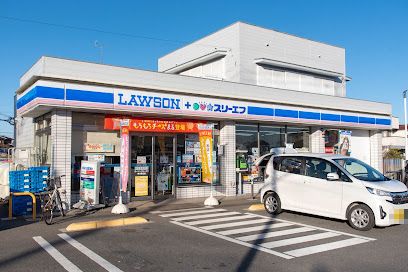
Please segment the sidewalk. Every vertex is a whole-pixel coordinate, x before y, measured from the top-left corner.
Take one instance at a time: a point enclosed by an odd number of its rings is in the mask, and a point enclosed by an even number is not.
[[[148,215],[150,212],[158,210],[168,210],[200,207],[204,206],[204,200],[207,198],[195,198],[193,199],[175,199],[155,200],[133,201],[127,204],[127,205],[130,210],[130,213],[117,215],[111,213],[112,207],[105,208],[93,211],[85,211],[71,210],[68,216],[70,223],[94,220],[109,220],[121,218],[140,216],[142,217]],[[224,197],[220,197],[216,198],[220,201],[220,207],[229,207],[248,204],[248,206],[252,204],[259,203],[259,198],[251,199],[251,195],[242,195],[244,196]]]

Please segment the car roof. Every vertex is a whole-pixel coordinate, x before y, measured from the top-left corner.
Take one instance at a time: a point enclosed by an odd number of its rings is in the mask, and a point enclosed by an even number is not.
[[[351,158],[348,156],[338,154],[334,154],[318,153],[287,153],[285,154],[278,154],[274,156],[288,156],[307,157],[324,158],[329,159],[338,159]]]

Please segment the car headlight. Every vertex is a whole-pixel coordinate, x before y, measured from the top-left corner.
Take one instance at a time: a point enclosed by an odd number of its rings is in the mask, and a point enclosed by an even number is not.
[[[391,196],[390,192],[386,191],[385,191],[378,189],[367,187],[366,187],[369,192],[376,195],[381,196],[387,196],[391,197]]]

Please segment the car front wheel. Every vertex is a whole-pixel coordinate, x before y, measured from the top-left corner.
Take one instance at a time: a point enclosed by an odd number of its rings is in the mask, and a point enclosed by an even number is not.
[[[366,205],[362,204],[358,204],[358,205],[353,206],[350,210],[347,217],[349,223],[351,227],[358,230],[365,231],[369,230],[374,227],[375,222],[375,218],[373,213],[371,209]]]
[[[270,214],[276,215],[280,213],[281,211],[281,203],[279,197],[276,193],[272,192],[269,192],[265,195],[264,200],[264,206],[266,211]]]

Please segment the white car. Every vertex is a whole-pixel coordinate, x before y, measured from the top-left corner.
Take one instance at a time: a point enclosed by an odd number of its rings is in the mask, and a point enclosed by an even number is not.
[[[388,226],[396,223],[392,216],[397,210],[408,209],[408,194],[406,185],[401,182],[387,178],[374,168],[359,160],[351,157],[338,155],[303,153],[305,154],[285,154],[272,156],[267,165],[265,172],[265,184],[261,189],[261,201],[269,214],[278,214],[283,209],[333,218],[348,220],[350,226],[358,230],[368,230],[375,226]]]

